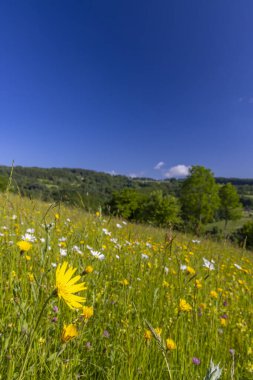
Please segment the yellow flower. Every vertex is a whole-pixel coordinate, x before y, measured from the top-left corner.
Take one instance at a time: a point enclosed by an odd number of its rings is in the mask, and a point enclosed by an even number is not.
[[[78,276],[71,278],[75,272],[76,268],[69,267],[67,270],[68,263],[64,262],[63,264],[58,266],[56,270],[56,288],[57,294],[60,299],[63,298],[64,300],[71,309],[76,308],[81,308],[84,306],[81,304],[85,302],[85,298],[74,294],[82,290],[88,289],[86,288],[84,283],[76,284],[82,276]]]
[[[152,334],[150,330],[146,330],[144,334],[144,338],[147,340],[151,340],[152,336]]]
[[[129,281],[127,279],[123,279],[121,282],[121,284],[123,284],[125,286],[129,285]]]
[[[196,273],[196,272],[192,267],[188,266],[187,265],[187,270],[186,268],[187,274],[195,275]]]
[[[166,339],[166,345],[167,349],[171,351],[171,350],[175,350],[177,347],[175,342],[170,338]]]
[[[179,306],[179,311],[188,312],[190,312],[192,310],[192,306],[183,299],[180,299]]]
[[[200,280],[196,279],[195,283],[195,287],[198,289],[202,288],[202,285]]]
[[[57,212],[55,215],[55,219],[58,220],[59,220],[60,216]]]
[[[76,328],[74,324],[66,325],[64,323],[64,326],[61,337],[62,342],[66,342],[78,336],[78,333]]]
[[[85,319],[89,319],[93,316],[94,312],[92,305],[91,307],[87,306],[84,306],[83,309],[82,315]]]
[[[213,290],[213,291],[210,292],[210,296],[213,298],[217,299],[218,297],[218,293],[217,292]]]
[[[90,266],[87,266],[84,270],[83,274],[88,274],[93,272],[94,268],[93,267],[89,265]]]
[[[226,318],[222,318],[221,316],[220,321],[221,325],[225,327],[227,326],[228,322]]]
[[[158,327],[154,329],[154,330],[159,337],[161,336],[162,330],[162,329]]]
[[[32,248],[32,244],[30,242],[22,240],[22,241],[17,242],[17,246],[18,246],[21,252],[27,252]]]

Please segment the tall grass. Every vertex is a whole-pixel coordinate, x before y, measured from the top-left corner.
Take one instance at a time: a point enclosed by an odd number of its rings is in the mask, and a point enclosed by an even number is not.
[[[0,203],[2,211],[0,217],[0,316],[0,360],[1,364],[0,379],[7,380],[20,379],[129,379],[162,380],[205,379],[211,359],[222,367],[222,379],[253,379],[252,287],[252,254],[232,247],[227,243],[214,243],[208,240],[199,242],[189,235],[168,235],[166,231],[138,225],[127,224],[115,219],[110,220],[99,213],[92,215],[85,214],[80,210],[48,205],[9,195],[7,202],[5,196],[1,196]],[[75,268],[88,288],[80,294],[86,297],[85,305],[93,307],[94,315],[85,319],[82,309],[73,310],[57,297],[51,297],[47,306],[43,307],[46,300],[55,288],[55,278],[56,266],[66,261]],[[75,324],[79,335],[67,341],[62,334],[64,325]],[[31,248],[23,252],[16,243],[30,239]],[[157,331],[164,351],[160,349],[154,335],[148,333],[150,326]],[[176,345],[173,349],[165,343],[170,338]],[[203,257],[210,262],[210,267],[204,265]],[[41,310],[43,311],[37,327],[36,323]]]

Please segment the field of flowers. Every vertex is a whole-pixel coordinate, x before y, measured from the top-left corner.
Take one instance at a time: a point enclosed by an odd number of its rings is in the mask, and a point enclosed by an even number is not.
[[[0,306],[0,361],[1,365],[0,376],[1,380],[42,379],[62,380],[79,379],[155,380],[164,379],[182,380],[205,379],[211,360],[222,369],[221,379],[253,379],[253,356],[252,253],[233,248],[227,243],[217,244],[207,240],[197,240],[193,237],[132,224],[102,216],[99,211],[94,215],[88,215],[81,210],[49,205],[3,194],[0,197],[0,285],[1,289]]]

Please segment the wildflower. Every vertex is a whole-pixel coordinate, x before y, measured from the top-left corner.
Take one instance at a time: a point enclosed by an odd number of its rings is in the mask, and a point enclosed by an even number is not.
[[[94,268],[93,267],[89,265],[89,266],[86,267],[82,273],[82,275],[89,274],[93,272],[94,270]]]
[[[210,271],[215,269],[214,264],[215,263],[214,260],[212,260],[210,261],[204,258],[203,257],[204,264],[202,265],[210,270]]]
[[[179,306],[179,311],[188,312],[190,312],[192,310],[192,306],[183,299],[180,299]]]
[[[196,279],[195,283],[195,287],[198,289],[202,288],[202,284],[200,280]]]
[[[144,337],[147,341],[150,340],[151,340],[152,336],[152,334],[150,330],[145,330]]]
[[[210,293],[210,296],[213,298],[217,299],[218,297],[218,293],[216,291],[212,290]]]
[[[125,286],[129,285],[129,281],[127,279],[123,279],[121,282],[121,284]]]
[[[106,338],[109,338],[110,336],[110,332],[109,334],[108,330],[104,330],[103,332],[103,336]]]
[[[95,251],[91,249],[90,252],[92,256],[97,258],[101,261],[102,260],[104,260],[105,256],[105,255],[100,253],[99,251]]]
[[[162,330],[162,329],[158,327],[154,329],[154,330],[159,337],[161,336]]]
[[[195,275],[196,273],[196,272],[192,267],[188,266],[187,266],[186,270],[187,274]]]
[[[27,252],[32,248],[32,244],[30,242],[22,240],[22,241],[17,242],[17,246],[19,247],[21,253],[23,252]]]
[[[89,319],[93,316],[94,312],[92,305],[91,307],[87,306],[84,306],[83,308],[82,317],[86,318],[84,319]]]
[[[201,362],[199,358],[195,357],[192,358],[192,363],[195,365],[200,365]]]
[[[216,380],[220,379],[222,373],[222,369],[218,367],[220,366],[218,365],[214,365],[214,364],[211,359],[210,366],[211,367],[209,367],[206,375],[204,379],[205,380]]]
[[[166,346],[169,351],[175,350],[177,347],[175,342],[171,338],[167,338],[169,339],[166,339]]]
[[[38,341],[40,345],[43,345],[45,342],[46,341],[45,338],[41,338],[43,337],[39,338],[39,341]]]
[[[62,342],[67,342],[72,339],[79,335],[78,334],[76,327],[73,324],[67,325],[64,324],[64,326],[61,337]]]
[[[74,294],[82,290],[87,289],[84,283],[75,284],[78,282],[81,276],[76,276],[71,278],[76,271],[77,270],[70,267],[67,269],[69,263],[65,262],[63,264],[58,266],[56,272],[56,288],[57,294],[60,299],[63,298],[64,300],[71,309],[76,308],[82,308],[82,303],[85,303],[85,298]]]

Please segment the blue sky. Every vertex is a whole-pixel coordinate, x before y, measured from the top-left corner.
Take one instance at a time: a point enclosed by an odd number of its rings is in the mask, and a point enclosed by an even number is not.
[[[13,159],[16,165],[50,167],[76,167],[123,174],[163,178],[185,173],[190,165],[203,165],[211,169],[216,176],[253,177],[253,4],[252,0],[116,0],[58,0],[2,0],[0,7],[0,164],[10,165]]]

